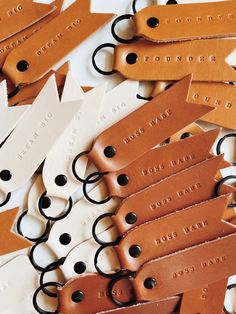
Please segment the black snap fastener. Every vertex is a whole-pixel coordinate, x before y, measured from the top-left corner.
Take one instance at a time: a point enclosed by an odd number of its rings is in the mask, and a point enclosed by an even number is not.
[[[125,218],[126,222],[129,224],[133,224],[137,222],[137,215],[133,212],[131,212],[127,214]]]
[[[130,256],[136,258],[140,256],[142,252],[142,251],[141,247],[137,245],[134,245],[130,247],[129,252]]]
[[[129,178],[126,174],[122,174],[118,176],[117,181],[119,185],[124,186],[128,184],[129,182]]]
[[[18,71],[23,72],[25,72],[29,67],[29,63],[27,61],[23,60],[22,60],[17,63],[17,67]]]
[[[138,58],[137,54],[133,53],[129,53],[126,58],[126,62],[129,64],[135,64],[136,63]]]
[[[59,239],[60,243],[63,245],[68,245],[71,241],[71,236],[67,233],[65,233],[61,235]]]
[[[157,18],[153,17],[149,18],[147,21],[147,25],[151,28],[156,28],[159,24],[159,20]]]
[[[150,289],[150,290],[156,287],[156,280],[153,278],[148,278],[144,281],[144,285],[146,289]]]
[[[84,273],[86,270],[86,265],[85,263],[80,261],[81,262],[77,262],[74,266],[74,269],[75,273],[80,274]]]
[[[49,197],[45,196],[42,201],[42,208],[45,209],[49,208],[51,204],[51,201]]]
[[[104,150],[104,154],[107,158],[111,158],[115,156],[116,154],[116,149],[112,146],[107,146]]]
[[[191,133],[187,132],[186,132],[181,135],[181,139],[185,139],[190,137],[193,135]]]
[[[83,292],[81,291],[76,291],[72,294],[71,298],[74,303],[78,303],[84,300],[84,296],[85,297]]]
[[[55,181],[56,185],[61,186],[62,186],[66,185],[67,181],[67,177],[64,175],[58,175],[55,179]]]
[[[0,173],[0,179],[4,181],[9,181],[12,177],[12,175],[10,171],[8,170],[2,170]]]

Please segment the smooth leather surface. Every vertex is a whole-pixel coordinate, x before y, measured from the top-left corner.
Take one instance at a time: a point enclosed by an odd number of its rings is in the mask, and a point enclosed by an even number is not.
[[[175,295],[199,288],[205,285],[220,281],[221,280],[235,274],[235,258],[236,256],[235,245],[236,233],[196,246],[172,254],[149,262],[140,268],[135,277],[131,282],[135,292],[137,300],[158,300],[170,296]],[[153,289],[146,289],[144,286],[144,281],[150,277],[155,279],[157,283]]]
[[[119,234],[122,235],[127,231],[136,226],[171,213],[175,211],[210,199],[215,197],[215,189],[218,181],[215,178],[216,174],[220,168],[228,167],[230,164],[224,161],[222,155],[204,161],[167,178],[129,197],[122,202],[116,213],[112,218],[114,223],[118,229]],[[137,217],[137,221],[132,224],[128,224],[126,221],[126,215],[129,213],[135,213]],[[234,188],[230,186],[224,185],[221,190],[221,195],[234,192]]]
[[[204,130],[201,126],[196,123],[193,123],[188,126],[175,133],[174,135],[169,138],[169,143],[175,142],[180,140],[183,139],[184,135],[186,135],[190,134],[190,136],[196,135],[200,134],[204,132]]]
[[[54,66],[63,58],[100,27],[105,24],[115,16],[112,14],[90,13],[90,0],[77,0],[58,16],[48,23],[40,30],[8,55],[3,67],[3,71],[15,85],[19,85],[28,84],[36,81],[41,78],[50,71],[50,69]],[[27,70],[23,72],[19,71],[16,66],[21,60],[25,60],[28,62],[29,66]]]
[[[221,196],[221,197],[210,200],[179,211],[159,219],[148,222],[130,230],[127,234],[125,234],[115,249],[119,257],[122,269],[128,269],[132,271],[136,271],[145,263],[153,259],[170,254],[182,249],[208,241],[236,232],[236,226],[222,220],[223,213],[227,207],[229,199],[225,196]],[[137,245],[142,249],[140,256],[136,257],[132,257],[129,252],[130,248],[135,245]]]
[[[136,13],[133,17],[136,28],[136,35],[141,36],[151,41],[158,42],[168,42],[189,40],[198,39],[224,37],[232,37],[236,35],[236,9],[234,1],[221,1],[223,2],[209,3],[194,3],[190,4],[165,6],[153,5],[145,8]],[[158,23],[156,27],[149,27],[148,22],[149,18],[154,18],[158,19]]]
[[[115,49],[115,58],[113,68],[119,72],[125,77],[129,79],[148,81],[164,80],[168,81],[179,80],[190,73],[192,73],[193,81],[213,81],[217,82],[230,81],[236,81],[236,71],[224,60],[235,50],[235,39],[207,39],[203,40],[198,40],[172,43],[158,44],[144,40],[140,40],[132,44],[126,45],[118,45]],[[128,64],[126,60],[127,56],[132,53],[137,55],[136,63],[132,64]]]
[[[12,231],[17,215],[19,211],[19,208],[13,208],[15,209],[8,210],[0,213],[0,223],[1,227],[0,240],[0,255],[4,255],[15,251],[18,251],[31,246],[31,242],[25,239]]]
[[[108,190],[108,194],[112,196],[116,196],[124,198],[141,190],[167,177],[213,156],[210,151],[221,129],[216,129],[211,131],[207,132],[167,145],[162,146],[151,150],[135,161],[126,167],[121,169],[118,171],[110,173],[104,177]],[[128,176],[129,180],[128,184],[124,186],[119,185],[117,179],[121,174],[125,174]]]
[[[95,141],[92,149],[88,156],[100,172],[114,171],[118,170],[126,166],[169,137],[179,130],[198,119],[201,116],[212,110],[212,108],[199,105],[198,107],[186,102],[186,100],[191,82],[191,76],[189,75],[163,93],[159,95],[151,101],[147,103],[99,135]],[[115,147],[116,155],[111,158],[107,158],[104,154],[104,149],[109,146]]]

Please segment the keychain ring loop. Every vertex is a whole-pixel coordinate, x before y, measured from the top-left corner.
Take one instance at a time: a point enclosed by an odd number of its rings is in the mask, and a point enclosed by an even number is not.
[[[117,25],[120,21],[127,20],[128,20],[134,16],[131,14],[123,14],[125,15],[118,16],[113,22],[111,28],[111,32],[114,39],[123,44],[130,44],[135,42],[141,38],[138,36],[133,36],[133,38],[129,39],[124,39],[120,37],[116,34],[115,29]]]
[[[38,265],[35,260],[34,255],[35,250],[38,246],[39,245],[46,242],[49,239],[47,238],[43,239],[42,239],[34,244],[31,249],[29,253],[29,258],[31,263],[35,269],[42,272],[45,268]]]
[[[89,151],[86,151],[79,153],[74,159],[72,163],[72,172],[75,178],[82,183],[86,182],[84,181],[86,180],[82,178],[77,174],[76,169],[76,164],[79,159],[84,156],[89,154]]]
[[[236,288],[236,284],[231,284],[227,286],[227,290],[232,290],[230,289]],[[225,308],[225,304],[223,309],[225,314],[233,314],[236,312],[231,312],[227,311],[226,306]]]
[[[100,246],[96,252],[94,258],[94,265],[99,275],[100,275],[105,278],[111,278],[109,279],[116,278],[119,274],[120,276],[123,272],[123,270],[121,269],[116,272],[112,273],[107,273],[103,272],[99,266],[98,265],[98,259],[99,255],[105,248],[113,246],[114,245],[103,245],[105,246]]]
[[[43,207],[43,200],[47,193],[47,191],[46,191],[40,196],[38,204],[39,211],[42,216],[50,221],[58,221],[63,219],[68,216],[71,211],[73,206],[73,202],[71,197],[70,196],[68,200],[69,206],[65,213],[60,215],[61,216],[53,217],[49,216],[45,214]]]
[[[58,287],[63,287],[63,285],[59,283],[55,282],[48,282],[42,286],[38,287],[36,291],[34,292],[33,299],[33,305],[36,311],[41,314],[59,314],[59,311],[57,310],[53,311],[55,312],[46,311],[39,307],[38,303],[37,302],[38,294],[42,291],[43,291],[42,289],[50,286],[53,287],[60,288]]]
[[[217,184],[216,189],[216,195],[217,197],[220,196],[220,191],[223,184],[227,181],[232,179],[236,179],[236,175],[228,175],[230,176],[226,176],[226,177],[221,179]],[[234,208],[236,207],[236,203],[231,203],[233,204],[229,204],[228,207],[229,208]]]
[[[109,242],[105,242],[99,239],[96,233],[96,228],[99,222],[105,218],[110,217],[111,217],[115,214],[111,213],[107,213],[100,215],[94,222],[92,228],[92,234],[94,239],[99,245],[104,246],[108,245],[111,246],[118,244],[118,239],[114,241]]]
[[[29,210],[27,210],[23,212],[19,217],[17,221],[16,228],[18,233],[25,238],[32,242],[36,242],[39,241],[45,237],[48,233],[50,229],[51,225],[50,226],[50,221],[47,221],[45,228],[45,230],[42,235],[37,238],[32,238],[25,236],[24,235],[22,231],[21,225],[23,218],[27,215],[28,211]]]
[[[137,12],[136,6],[137,4],[137,0],[133,0],[132,4],[132,8],[133,14],[136,14]],[[153,3],[154,5],[154,0]]]
[[[136,95],[137,99],[148,101],[150,101],[155,97],[149,96],[151,97],[146,97],[142,96],[139,94]]]
[[[134,278],[136,273],[134,272],[128,272],[128,273],[118,276],[112,279],[111,280],[108,285],[108,294],[112,302],[120,307],[126,307],[134,305],[138,302],[134,299],[127,302],[123,302],[115,298],[115,294],[113,292],[113,288],[116,283],[121,280],[127,279],[131,279]]]
[[[44,278],[45,274],[51,271],[53,271],[57,269],[62,265],[63,265],[66,259],[66,257],[61,257],[63,258],[58,259],[58,261],[50,263],[48,266],[44,268],[44,269],[40,275],[40,285],[42,288],[42,290],[47,296],[55,298],[57,297],[57,294],[50,291],[45,287],[44,286]]]
[[[6,198],[0,205],[0,207],[2,207],[8,203],[11,198],[11,192],[9,192],[6,197]]]
[[[115,49],[116,45],[111,43],[106,43],[99,45],[95,50],[93,53],[92,58],[92,62],[93,66],[97,72],[103,75],[112,75],[116,73],[117,72],[116,70],[104,71],[99,68],[96,63],[95,58],[98,52],[103,49],[106,48],[111,48]]]
[[[93,204],[98,205],[104,204],[111,200],[113,198],[109,196],[106,199],[99,201],[93,199],[88,195],[86,187],[87,187],[87,184],[91,184],[91,182],[90,178],[92,178],[94,176],[98,176],[95,182],[96,182],[103,178],[107,173],[101,173],[97,172],[90,174],[86,179],[84,184],[83,185],[83,193],[86,199]]]
[[[216,149],[217,155],[219,155],[223,152],[221,152],[221,148],[223,143],[227,138],[234,137],[236,138],[236,133],[230,133],[228,134],[227,134],[224,136],[218,141]],[[232,162],[232,165],[235,166],[236,166],[236,162]]]

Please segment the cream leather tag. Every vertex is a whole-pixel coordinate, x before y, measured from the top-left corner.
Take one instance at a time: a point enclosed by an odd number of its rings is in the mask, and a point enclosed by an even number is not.
[[[52,196],[67,199],[78,189],[81,184],[73,175],[71,165],[78,152],[89,150],[92,142],[96,134],[96,123],[100,109],[102,104],[102,100],[105,94],[106,84],[96,88],[85,94],[70,74],[67,78],[64,90],[65,94],[62,95],[62,102],[82,99],[82,103],[79,109],[74,116],[68,127],[64,131],[60,138],[52,148],[46,158],[43,169],[43,179],[46,190],[49,197]],[[79,163],[79,170],[76,171],[83,177],[87,166],[87,159],[85,159]],[[65,186],[60,186],[56,184],[55,179],[59,175],[64,175],[67,179]],[[55,159],[58,161],[55,163]]]
[[[35,2],[32,0],[11,0],[7,1],[2,1],[0,4],[0,26],[1,24],[0,31],[0,42],[10,37],[15,34],[40,20],[54,11],[56,7],[52,5],[43,4]]]
[[[15,190],[20,187],[29,180],[42,162],[54,143],[58,138],[70,122],[74,115],[78,110],[80,102],[62,103],[59,102],[55,79],[53,75],[47,83],[31,107],[1,149],[0,156],[1,171],[6,170],[8,175],[7,180],[0,180],[0,188],[2,192],[7,193]]]
[[[6,82],[7,81],[4,81],[0,83],[0,126],[1,124],[0,133],[0,143],[2,143],[15,127],[23,117],[29,108],[29,106],[15,107],[8,107],[7,91]]]
[[[66,280],[67,281],[71,279],[77,275],[84,273],[89,273],[96,272],[94,265],[94,257],[96,252],[99,248],[99,244],[97,243],[91,238],[75,247],[68,255],[64,263],[60,268]],[[114,271],[119,268],[119,262],[113,247],[109,247],[102,252],[99,256],[99,264],[105,272],[110,272]],[[101,240],[108,242],[113,241],[117,236],[116,229],[113,227],[103,232],[99,236]],[[77,270],[79,265],[83,264],[84,272],[80,272]]]
[[[31,264],[27,256],[22,255],[17,257],[0,268],[0,294],[1,314],[11,314],[15,313],[20,314],[30,314],[35,313],[33,306],[32,300],[32,296],[38,285],[39,278],[37,273]]]
[[[114,198],[105,204],[95,206],[87,201],[85,198],[83,198],[73,206],[72,210],[68,216],[62,220],[55,223],[52,228],[47,242],[46,243],[56,255],[59,258],[65,256],[67,256],[70,251],[79,244],[92,237],[92,226],[96,218],[97,218],[102,214],[109,212],[114,212],[118,205],[118,200]],[[104,183],[100,183],[89,193],[90,197],[97,199],[103,199],[106,195],[106,188]],[[112,224],[110,219],[106,220],[104,219],[98,227],[96,232],[100,233],[108,228]],[[69,234],[71,241],[66,245],[60,244],[60,238],[62,234]]]

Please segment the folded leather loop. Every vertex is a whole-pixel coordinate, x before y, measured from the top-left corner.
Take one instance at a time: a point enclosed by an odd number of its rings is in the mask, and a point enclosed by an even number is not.
[[[20,235],[25,237],[27,239],[32,242],[37,242],[41,240],[47,236],[50,230],[51,226],[50,221],[47,221],[44,232],[43,231],[42,235],[36,238],[32,238],[24,235],[22,231],[21,225],[23,218],[27,215],[28,211],[27,209],[26,211],[22,212],[22,213],[18,218],[16,226],[17,230],[17,231]]]
[[[128,165],[143,155],[158,144],[159,144],[179,130],[213,109],[206,106],[186,103],[186,100],[191,82],[190,74],[172,87],[138,109],[106,130],[98,136],[93,145],[92,149],[88,155],[90,161],[94,163],[99,172],[108,172],[118,170]],[[184,111],[184,116],[180,113]]]
[[[236,33],[235,24],[235,16],[236,10],[234,1],[221,1],[223,2],[205,3],[196,3],[182,4],[170,6],[158,5],[149,6],[136,13],[133,17],[136,28],[136,35],[154,42],[168,42],[190,40],[197,39],[234,37]]]
[[[48,23],[46,25],[18,47],[12,51],[7,57],[3,67],[3,71],[16,86],[28,84],[32,83],[38,80],[48,73],[57,63],[79,45],[88,37],[115,16],[113,14],[93,13],[90,12],[90,1],[86,0],[77,0],[72,4],[58,16]]]
[[[54,287],[58,288],[63,286],[59,283],[55,282],[49,282],[45,284],[44,285],[39,287],[35,292],[33,296],[33,305],[36,311],[41,314],[58,314],[59,312],[60,311],[56,310],[53,312],[46,311],[44,310],[39,306],[37,301],[38,295],[42,290],[44,288],[50,287]]]
[[[235,289],[236,288],[236,284],[231,284],[227,286],[227,290]],[[233,314],[236,312],[229,312],[226,308],[224,304],[224,309],[223,309],[225,314]]]
[[[41,272],[44,271],[45,268],[40,266],[40,265],[37,264],[34,257],[34,253],[36,249],[38,246],[39,245],[46,242],[47,240],[47,238],[43,238],[45,239],[42,239],[36,242],[32,247],[29,253],[29,258],[31,263],[35,269]]]
[[[236,179],[236,175],[229,175],[231,176],[227,176],[223,178],[218,182],[216,190],[216,195],[219,196],[221,192],[222,186],[224,183],[232,179]],[[234,208],[236,207],[236,203],[231,203],[233,204],[229,204],[228,207],[229,208]]]
[[[129,39],[124,39],[118,36],[116,33],[115,29],[117,25],[120,21],[126,20],[130,20],[133,16],[132,14],[123,14],[125,15],[118,16],[113,22],[111,28],[111,32],[114,39],[121,43],[125,44],[129,44],[134,42],[140,39],[140,37],[138,36],[133,36],[133,38]]]
[[[103,49],[106,48],[111,48],[115,49],[116,45],[111,43],[105,43],[100,45],[95,49],[95,51],[93,53],[92,58],[92,62],[93,66],[97,72],[103,75],[112,75],[116,73],[117,71],[113,69],[109,71],[105,71],[100,69],[97,65],[96,63],[96,59],[95,59],[97,54]]]
[[[60,215],[56,217],[52,217],[47,215],[44,211],[45,207],[44,204],[45,198],[47,194],[47,191],[45,191],[40,197],[38,202],[38,206],[40,214],[49,221],[58,221],[63,219],[67,216],[68,216],[71,211],[73,206],[73,202],[71,197],[69,197],[68,202],[68,207],[65,212],[65,213]],[[50,204],[47,204],[46,208],[50,207]]]
[[[222,150],[221,149],[222,145],[227,138],[232,138],[230,137],[236,138],[236,133],[231,133],[227,134],[220,139],[217,144],[216,150],[218,155],[221,154],[222,154]],[[236,166],[236,162],[232,162],[232,165],[235,166]]]
[[[180,80],[191,72],[193,81],[213,82],[236,81],[236,72],[233,68],[234,64],[230,65],[224,60],[235,50],[235,39],[206,39],[204,40],[198,40],[170,43],[158,44],[144,40],[140,40],[134,43],[127,45],[120,44],[115,48],[113,70],[116,70],[125,77],[132,80],[149,81],[173,81]],[[173,7],[168,5],[167,9]]]
[[[46,273],[53,271],[59,268],[65,262],[66,258],[64,257],[63,257],[58,260],[58,261],[50,263],[47,267],[46,266],[40,275],[40,286],[42,287],[42,291],[47,295],[50,297],[56,298],[57,297],[57,293],[52,292],[47,289],[44,286],[44,277]]]
[[[172,213],[177,210],[208,200],[216,196],[216,190],[218,181],[215,178],[218,171],[222,168],[229,166],[229,164],[223,161],[223,156],[218,156],[206,160],[200,163],[169,177],[168,177],[133,195],[124,200],[119,207],[116,212],[111,218],[117,229],[119,235],[123,235],[129,230],[141,224],[166,215]],[[232,193],[235,191],[235,188],[222,184],[221,195]]]
[[[146,301],[156,301],[168,297],[180,294],[200,287],[209,284],[219,281],[234,274],[235,270],[235,249],[234,251],[236,234],[235,233],[230,235],[216,239],[169,255],[149,261],[140,268],[137,273],[131,275],[133,278],[129,280],[134,290],[137,302]],[[119,277],[113,279],[109,286],[109,291],[111,291],[115,283],[121,279]],[[114,296],[110,296],[114,302]]]

